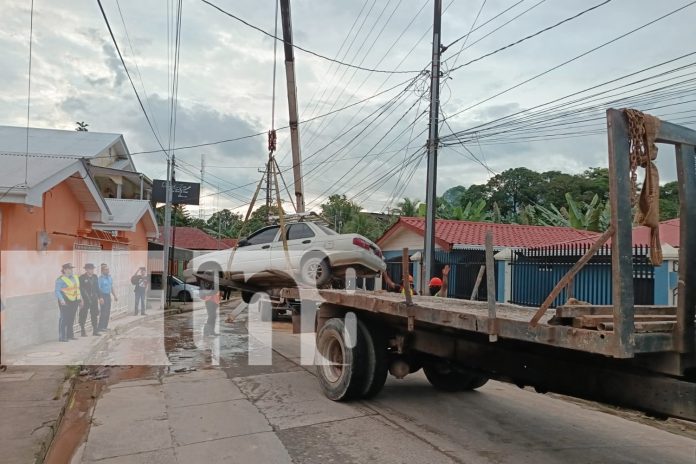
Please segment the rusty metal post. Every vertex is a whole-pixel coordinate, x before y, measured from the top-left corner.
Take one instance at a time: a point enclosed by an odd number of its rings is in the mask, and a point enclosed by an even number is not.
[[[493,240],[492,232],[488,230],[485,237],[486,276],[487,280],[487,292],[488,314],[488,326],[489,342],[497,342],[497,320],[495,294],[496,290],[495,286],[494,263]]]
[[[676,148],[677,171],[680,201],[680,231],[681,241],[679,251],[679,271],[678,292],[677,323],[675,329],[675,347],[678,352],[696,354],[696,330],[694,321],[696,317],[696,290],[694,284],[696,269],[696,244],[693,240],[696,229],[696,148],[692,145],[678,144]],[[691,363],[696,363],[692,358]]]
[[[609,181],[610,193],[611,221],[614,232],[611,245],[613,286],[612,290],[613,316],[615,331],[615,357],[633,358],[635,344],[633,270],[632,255],[632,221],[631,188],[628,127],[626,118],[622,111],[610,109],[607,112]]]
[[[410,284],[409,279],[410,274],[409,271],[409,252],[408,248],[403,248],[402,253],[402,274],[403,284],[402,286],[404,293],[407,305],[412,306],[412,293]]]

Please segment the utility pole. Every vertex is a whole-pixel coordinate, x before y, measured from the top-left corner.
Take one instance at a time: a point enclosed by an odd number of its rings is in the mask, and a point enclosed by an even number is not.
[[[287,89],[289,116],[289,120],[293,165],[294,187],[296,199],[296,208],[298,213],[303,213],[305,210],[305,203],[303,191],[303,185],[298,120],[297,95],[294,62],[294,56],[290,0],[280,0],[284,46]]]
[[[200,183],[202,187],[205,183],[205,154],[201,154]],[[201,200],[199,203],[199,219],[204,221],[205,217],[204,204]]]
[[[430,99],[430,115],[428,144],[427,167],[426,214],[423,266],[423,274],[421,278],[421,292],[427,288],[428,280],[432,277],[434,268],[435,235],[436,191],[437,163],[437,151],[439,140],[438,133],[439,117],[439,94],[441,43],[441,20],[442,0],[434,0],[434,7],[433,36],[432,51]]]
[[[162,273],[162,279],[163,291],[161,297],[161,304],[163,309],[166,304],[167,291],[168,287],[169,263],[169,255],[171,239],[171,218],[172,204],[171,161],[168,157],[167,162],[167,173],[165,191],[164,229],[163,253],[162,258],[162,264],[163,268]]]
[[[174,223],[172,228],[171,237],[171,250],[169,256],[167,277],[163,284],[166,285],[165,290],[166,288],[167,296],[168,306],[171,306],[171,288],[169,285],[169,281],[168,277],[171,266],[170,262],[174,262],[175,252],[176,221],[176,212],[175,210],[174,219]],[[169,198],[169,203],[172,204],[173,189],[173,185],[175,182],[175,154],[172,154],[171,171],[170,191]]]

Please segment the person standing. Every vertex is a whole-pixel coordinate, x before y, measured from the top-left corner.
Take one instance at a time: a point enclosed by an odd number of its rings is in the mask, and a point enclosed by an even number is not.
[[[221,295],[220,291],[215,290],[213,282],[204,281],[205,290],[200,292],[200,297],[205,303],[207,314],[207,320],[204,326],[203,335],[206,336],[218,336],[219,334],[215,332],[215,328],[218,311],[221,301]]]
[[[131,279],[131,283],[134,285],[135,301],[135,315],[138,315],[138,307],[141,306],[140,313],[141,315],[145,315],[145,308],[146,294],[148,286],[147,276],[145,267],[140,267],[138,271],[135,273]]]
[[[89,313],[93,331],[93,335],[99,335],[98,321],[99,315],[99,309],[98,305],[99,295],[98,278],[94,272],[95,266],[91,263],[87,263],[84,267],[85,273],[79,277],[80,289],[82,300],[82,304],[79,310],[79,315],[78,319],[81,329],[81,337],[87,336],[85,326],[88,313]]]
[[[73,328],[76,311],[81,304],[81,297],[79,279],[73,275],[73,271],[74,267],[69,263],[62,264],[61,275],[56,279],[54,292],[58,302],[60,311],[59,322],[59,341],[64,342],[75,339],[73,332]]]
[[[113,301],[118,301],[113,285],[113,280],[108,265],[105,263],[101,263],[101,274],[98,279],[99,297],[100,313],[99,318],[98,331],[107,331],[110,316],[112,297],[113,295]]]
[[[434,277],[430,280],[429,285],[429,292],[431,296],[443,297],[447,297],[449,279],[450,265],[445,265],[442,271],[442,280],[438,277]]]

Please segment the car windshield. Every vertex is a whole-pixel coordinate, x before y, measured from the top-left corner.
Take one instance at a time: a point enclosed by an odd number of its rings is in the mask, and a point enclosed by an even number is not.
[[[320,224],[316,224],[325,234],[330,235],[337,235],[337,232],[327,227]]]
[[[171,277],[171,284],[174,285],[180,285],[184,283],[176,277]]]

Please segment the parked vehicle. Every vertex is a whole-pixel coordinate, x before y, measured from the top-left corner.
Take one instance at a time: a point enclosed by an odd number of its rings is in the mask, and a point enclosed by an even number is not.
[[[174,276],[169,276],[169,285],[171,289],[171,293],[172,297],[180,301],[189,302],[199,299],[199,288],[197,285],[189,284]],[[162,289],[162,273],[151,273],[151,279],[150,292],[157,292],[156,298],[159,298],[159,293]]]
[[[237,249],[222,250],[199,256],[190,261],[184,277],[209,280],[216,271],[221,276],[220,285],[244,289],[250,287],[265,289],[295,286],[298,282],[319,287],[329,286],[333,281],[342,282],[347,270],[353,268],[356,277],[373,277],[386,269],[381,250],[372,241],[358,234],[340,234],[316,222],[296,222],[286,226],[286,250],[278,225],[262,228],[239,242]]]

